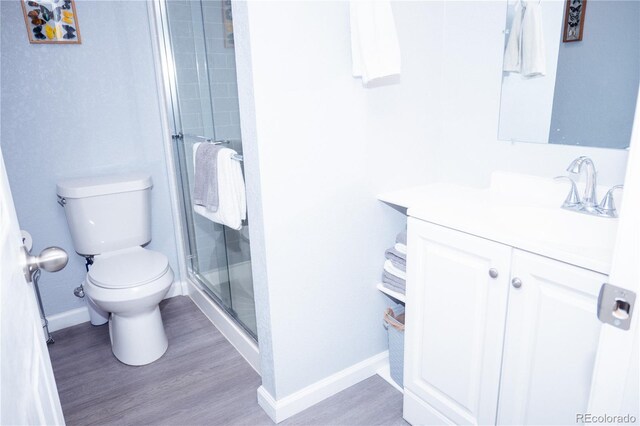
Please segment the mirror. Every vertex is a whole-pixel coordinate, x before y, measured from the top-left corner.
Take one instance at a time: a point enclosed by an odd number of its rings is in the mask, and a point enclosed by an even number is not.
[[[502,140],[624,149],[629,146],[640,78],[640,1],[618,0],[508,0],[498,138]]]

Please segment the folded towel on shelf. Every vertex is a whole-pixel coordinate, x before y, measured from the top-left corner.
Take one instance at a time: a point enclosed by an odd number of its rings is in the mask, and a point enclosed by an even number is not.
[[[383,281],[383,287],[384,287],[388,289],[397,293],[405,294],[406,292],[406,288],[404,287],[399,287],[395,285],[384,281],[384,278]]]
[[[193,208],[196,213],[212,221],[229,227],[238,230],[242,229],[242,222],[246,217],[246,200],[245,185],[240,164],[233,156],[237,154],[234,150],[227,148],[220,148],[217,154],[218,207],[216,211],[212,211],[204,206],[194,204]],[[196,156],[200,143],[194,145],[194,166],[196,163]]]
[[[406,290],[406,282],[390,274],[385,271],[382,276],[382,282],[383,286],[389,289],[400,293],[405,294]]]
[[[407,252],[407,247],[405,244],[397,243],[394,246],[395,249],[399,252],[406,256]]]
[[[385,257],[388,259],[398,261],[396,262],[406,263],[406,252],[404,253],[397,250],[394,245],[394,247],[390,248],[385,251]]]
[[[406,271],[406,255],[399,252],[393,248],[392,248],[385,251],[385,258],[391,261],[394,266],[403,271]]]
[[[351,0],[350,5],[350,23],[351,37],[352,71],[354,77],[361,77],[363,85],[367,85],[372,80],[387,77],[400,76],[401,58],[398,38],[390,0]]]
[[[388,271],[383,271],[382,275],[383,281],[386,281],[399,287],[405,287],[406,285],[406,280],[400,278],[394,275],[387,272]]]
[[[218,176],[218,154],[223,147],[210,143],[200,143],[194,146],[194,181],[193,200],[194,204],[206,207],[210,211],[217,211],[219,206],[219,200],[218,187],[219,183]]]
[[[396,243],[398,243],[406,246],[407,242],[407,230],[405,229],[396,236]]]
[[[386,260],[384,263],[384,271],[388,272],[388,273],[397,277],[403,280],[406,280],[406,272],[394,266],[392,262],[390,260]]]

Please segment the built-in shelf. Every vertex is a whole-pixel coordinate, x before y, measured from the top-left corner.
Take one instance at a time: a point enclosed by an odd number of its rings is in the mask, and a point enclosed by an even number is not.
[[[377,289],[388,296],[399,301],[403,303],[405,303],[405,295],[401,293],[397,292],[396,292],[385,287],[382,283],[378,283],[377,285]]]

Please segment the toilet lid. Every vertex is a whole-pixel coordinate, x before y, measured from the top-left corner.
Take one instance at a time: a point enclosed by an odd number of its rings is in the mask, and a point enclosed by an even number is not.
[[[98,286],[108,288],[124,288],[138,286],[154,280],[165,274],[169,268],[168,258],[161,253],[145,249],[141,247],[135,247],[122,250],[115,251],[95,256],[94,263],[89,269],[88,276],[92,283]]]

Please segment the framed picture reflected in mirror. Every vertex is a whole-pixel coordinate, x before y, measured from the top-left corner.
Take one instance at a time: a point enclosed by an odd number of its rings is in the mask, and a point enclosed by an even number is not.
[[[564,20],[563,42],[570,42],[581,41],[583,37],[584,25],[587,0],[566,0],[566,4]]]

